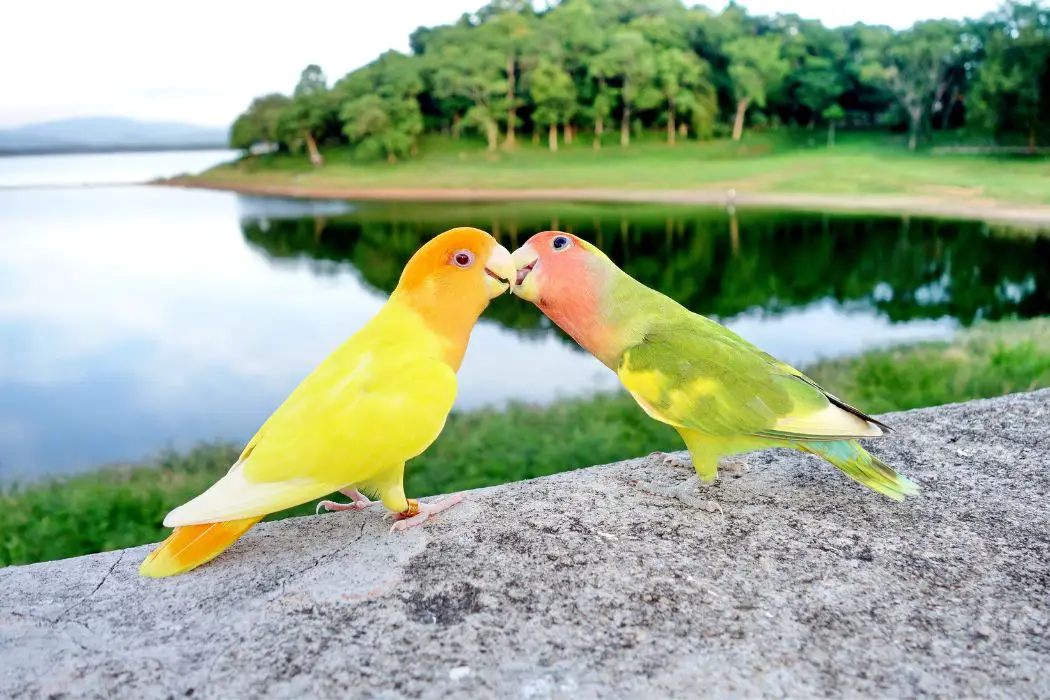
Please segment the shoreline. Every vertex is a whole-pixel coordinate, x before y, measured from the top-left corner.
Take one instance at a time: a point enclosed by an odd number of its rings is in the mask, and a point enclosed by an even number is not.
[[[985,199],[978,201],[961,201],[947,197],[933,197],[902,194],[882,195],[825,195],[817,194],[736,192],[731,198],[725,190],[696,189],[678,190],[617,189],[609,188],[541,189],[364,188],[207,180],[196,177],[174,177],[150,181],[148,185],[225,191],[258,196],[329,200],[482,203],[517,201],[550,202],[630,203],[711,206],[733,206],[737,208],[775,208],[800,210],[923,216],[942,218],[980,220],[985,222],[1050,228],[1050,206],[1014,204]]]

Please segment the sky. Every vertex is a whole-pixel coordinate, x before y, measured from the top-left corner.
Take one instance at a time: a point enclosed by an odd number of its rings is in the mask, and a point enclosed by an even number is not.
[[[161,4],[123,0],[9,2],[3,12],[5,35],[0,45],[0,128],[77,116],[113,115],[152,121],[175,121],[218,126],[228,125],[255,96],[272,91],[290,92],[302,68],[311,62],[321,65],[331,82],[390,48],[408,51],[408,36],[416,27],[448,23],[484,4],[484,0],[299,0],[275,12],[264,11],[263,4],[217,0],[190,0]],[[996,8],[997,0],[884,0],[864,3],[841,0],[740,0],[755,15],[789,11],[833,26],[860,21],[903,28],[917,20],[936,17],[977,17]],[[719,10],[727,3],[713,0],[702,4]]]

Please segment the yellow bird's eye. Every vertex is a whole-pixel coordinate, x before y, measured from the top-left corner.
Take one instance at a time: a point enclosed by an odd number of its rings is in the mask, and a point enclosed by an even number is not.
[[[475,263],[475,256],[473,252],[467,249],[463,249],[455,252],[452,256],[451,261],[455,266],[465,269],[469,268]]]

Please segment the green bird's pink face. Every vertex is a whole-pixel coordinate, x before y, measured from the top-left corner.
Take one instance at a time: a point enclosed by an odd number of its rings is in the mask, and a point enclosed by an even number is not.
[[[570,234],[558,231],[545,231],[534,235],[512,254],[512,262],[517,271],[517,277],[511,293],[540,306],[555,303],[567,295],[571,295],[573,278],[578,276],[585,263],[588,252],[581,240]]]
[[[544,231],[533,236],[512,254],[512,262],[517,271],[513,294],[533,303],[553,322],[599,359],[605,358],[615,341],[616,330],[609,325],[604,305],[617,268],[598,248],[570,234],[559,231]]]

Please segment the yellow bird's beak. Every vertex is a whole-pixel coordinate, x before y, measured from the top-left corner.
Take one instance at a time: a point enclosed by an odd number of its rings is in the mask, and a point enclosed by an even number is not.
[[[511,255],[507,249],[498,243],[485,262],[484,271],[486,276],[485,281],[487,291],[490,299],[497,297],[509,290],[516,277],[516,268],[513,263]]]
[[[526,244],[517,249],[512,255],[512,262],[515,269],[514,285],[511,290],[512,293],[528,301],[535,301],[538,295],[537,284],[530,274],[534,269],[539,261],[539,256],[530,245]]]

